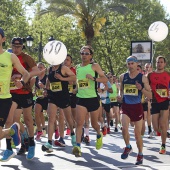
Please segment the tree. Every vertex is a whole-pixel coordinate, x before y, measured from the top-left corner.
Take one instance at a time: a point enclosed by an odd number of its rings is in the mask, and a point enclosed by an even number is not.
[[[10,46],[9,45],[10,40],[11,42],[12,37],[17,36],[25,36],[25,32],[26,33],[28,28],[28,24],[26,20],[25,12],[22,5],[22,1],[18,0],[1,0],[0,9],[0,14],[1,18],[0,19],[0,23],[1,27],[5,30],[6,38],[7,36],[6,47]]]
[[[49,4],[48,8],[44,10],[42,10],[41,14],[49,13],[50,12],[55,13],[57,17],[65,15],[70,15],[76,18],[79,27],[82,28],[82,34],[86,39],[86,43],[87,45],[91,45],[94,37],[99,35],[102,27],[105,24],[106,20],[107,13],[110,11],[117,11],[122,14],[126,13],[127,9],[122,3],[136,3],[136,0],[120,0],[115,2],[114,0],[74,0],[70,1],[66,0],[46,0],[47,4]]]

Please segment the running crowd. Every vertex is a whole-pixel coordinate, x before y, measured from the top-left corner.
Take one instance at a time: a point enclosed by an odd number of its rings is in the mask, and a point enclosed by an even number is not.
[[[52,65],[47,68],[44,63],[40,62],[37,65],[32,57],[23,52],[23,39],[19,37],[12,38],[11,43],[11,50],[3,50],[2,45],[5,40],[5,32],[0,28],[0,127],[0,139],[6,138],[6,148],[0,161],[6,162],[16,155],[12,149],[19,145],[21,146],[17,154],[18,156],[26,153],[26,159],[30,160],[34,158],[36,149],[35,140],[40,140],[41,137],[48,136],[48,141],[42,147],[42,151],[49,153],[53,152],[53,133],[55,138],[54,145],[65,148],[64,133],[65,128],[67,128],[67,135],[70,135],[73,148],[72,153],[77,157],[82,157],[81,146],[81,142],[90,143],[89,132],[90,123],[96,134],[96,150],[102,149],[103,144],[102,140],[105,135],[110,133],[110,126],[114,126],[114,132],[122,131],[125,147],[121,155],[121,159],[126,159],[132,151],[132,147],[130,143],[129,125],[134,127],[134,132],[138,151],[135,165],[139,165],[143,163],[143,142],[142,137],[145,133],[145,123],[147,120],[148,130],[148,137],[150,138],[154,135],[160,135],[162,141],[159,153],[166,154],[166,140],[169,135],[168,131],[169,127],[169,121],[170,73],[165,71],[166,61],[165,57],[159,55],[156,59],[156,69],[152,71],[152,65],[146,62],[144,71],[135,56],[129,56],[126,60],[127,68],[127,72],[122,74],[118,78],[110,72],[106,74],[101,68],[99,64],[95,63],[93,59],[93,49],[89,46],[84,46],[80,49],[81,63],[74,67],[71,55],[68,54],[63,63],[59,65]],[[47,111],[48,119],[48,132],[46,132],[45,123],[44,111]],[[36,124],[36,136],[34,140],[34,124]],[[32,111],[35,113],[33,118]],[[21,114],[23,120],[21,123]],[[35,101],[32,99],[36,96]]]

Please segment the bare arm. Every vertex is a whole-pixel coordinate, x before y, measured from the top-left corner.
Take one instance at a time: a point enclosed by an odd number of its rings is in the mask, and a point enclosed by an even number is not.
[[[120,82],[119,93],[117,98],[119,100],[117,101],[121,101],[123,97],[123,82],[124,74],[120,75],[120,79],[119,77]]]
[[[61,70],[63,75],[68,77],[63,77],[59,74],[55,74],[55,78],[56,77],[62,81],[76,81],[76,76],[68,67],[64,66],[63,65]]]
[[[30,74],[28,72],[21,64],[18,58],[15,54],[11,54],[11,58],[14,69],[15,67],[18,71],[18,72],[22,74],[22,79],[25,83],[28,82],[29,78],[30,78]]]
[[[30,77],[38,76],[41,72],[40,71],[37,66],[33,66],[35,67],[32,67],[30,72],[28,73],[30,73]]]
[[[145,76],[142,77],[142,81],[144,84],[144,89],[143,87],[142,92],[146,98],[147,97],[148,99],[152,99],[152,95],[151,88],[149,84],[148,78]]]
[[[99,76],[100,77],[96,78],[96,80],[92,77],[92,75],[88,74],[87,73],[86,78],[93,80],[95,80],[96,82],[107,83],[108,80],[104,74],[104,73],[99,65],[100,64],[95,63],[92,65],[92,69],[96,72],[97,72]]]

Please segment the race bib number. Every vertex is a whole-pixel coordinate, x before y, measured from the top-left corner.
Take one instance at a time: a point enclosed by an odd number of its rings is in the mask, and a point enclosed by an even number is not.
[[[0,84],[0,95],[4,94],[4,85],[1,81]]]
[[[39,97],[44,97],[43,93],[43,89],[37,89],[36,92],[36,96]]]
[[[50,83],[50,89],[53,93],[54,92],[62,91],[62,87],[61,82],[52,82],[54,83]]]
[[[73,85],[68,85],[68,87],[69,93],[73,93]]]
[[[136,85],[128,84],[124,84],[124,95],[138,96],[138,88],[137,90]]]
[[[113,97],[109,99],[111,100],[109,101],[113,102],[117,102],[117,98],[115,97],[116,98]]]
[[[85,80],[78,80],[78,88],[81,89],[85,89],[90,87],[90,84],[88,79],[83,79]]]
[[[12,90],[19,89],[14,85],[16,84],[12,81],[11,83],[10,81],[10,90]]]
[[[168,93],[167,89],[156,89],[156,93],[161,97],[168,97]]]

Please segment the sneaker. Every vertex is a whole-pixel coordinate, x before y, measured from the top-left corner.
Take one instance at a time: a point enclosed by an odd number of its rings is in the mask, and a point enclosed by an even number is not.
[[[167,134],[167,138],[170,138],[170,133],[168,131]]]
[[[103,136],[105,136],[107,133],[107,129],[105,125],[102,129]]]
[[[17,153],[17,155],[20,155],[25,154],[26,150],[25,145],[21,145],[21,147]]]
[[[11,142],[11,146],[14,150],[16,147],[14,143],[12,138]]]
[[[59,132],[57,128],[55,131],[55,139],[58,139],[60,135],[59,136]]]
[[[40,136],[45,137],[46,137],[46,130],[41,131],[44,133]]]
[[[97,150],[101,149],[103,145],[103,140],[102,142],[103,138],[103,134],[101,133],[100,132],[101,137],[99,138],[97,138],[96,144],[96,148]]]
[[[150,134],[148,136],[148,138],[153,138],[153,136],[157,136],[156,135],[155,131],[154,131],[150,132]]]
[[[73,135],[72,134],[71,139],[72,146],[76,146],[76,137],[77,136]]]
[[[42,145],[42,150],[43,152],[47,152],[48,153],[53,152],[53,150],[52,145],[47,142],[45,145]]]
[[[17,146],[21,143],[20,129],[20,125],[18,123],[14,123],[11,127],[11,129],[13,129],[15,133],[11,136],[13,139],[14,145]]]
[[[42,131],[38,131],[35,139],[38,140],[40,140],[40,138],[43,134],[43,132]]]
[[[63,138],[59,138],[61,139],[55,141],[54,143],[56,146],[65,147],[66,146],[64,141]]]
[[[91,143],[90,142],[90,140],[89,136],[85,136],[83,141],[87,144]]]
[[[133,150],[132,151],[132,146],[131,148],[125,147],[124,150],[123,154],[121,154],[121,159],[127,159],[129,155]]]
[[[70,135],[71,133],[70,129],[68,127],[66,130],[66,135]]]
[[[26,156],[27,161],[28,160],[32,160],[34,158],[35,154],[35,146],[29,146],[28,150],[28,154]]]
[[[113,127],[113,120],[110,121],[110,126]]]
[[[81,157],[81,148],[78,146],[74,146],[74,148],[73,148],[72,152],[75,156],[76,157]]]
[[[5,162],[9,161],[9,160],[15,156],[15,153],[12,151],[7,149],[7,150],[4,151],[3,156],[0,160],[0,161]]]
[[[118,128],[116,127],[115,126],[114,132],[118,132]]]
[[[107,134],[110,134],[110,127],[108,127],[107,130]]]
[[[161,136],[161,134],[158,130],[156,133],[157,136]]]
[[[159,153],[160,154],[166,154],[166,149],[165,148],[161,146]]]
[[[143,164],[143,155],[139,155],[138,153],[137,158],[135,165],[139,165]]]

